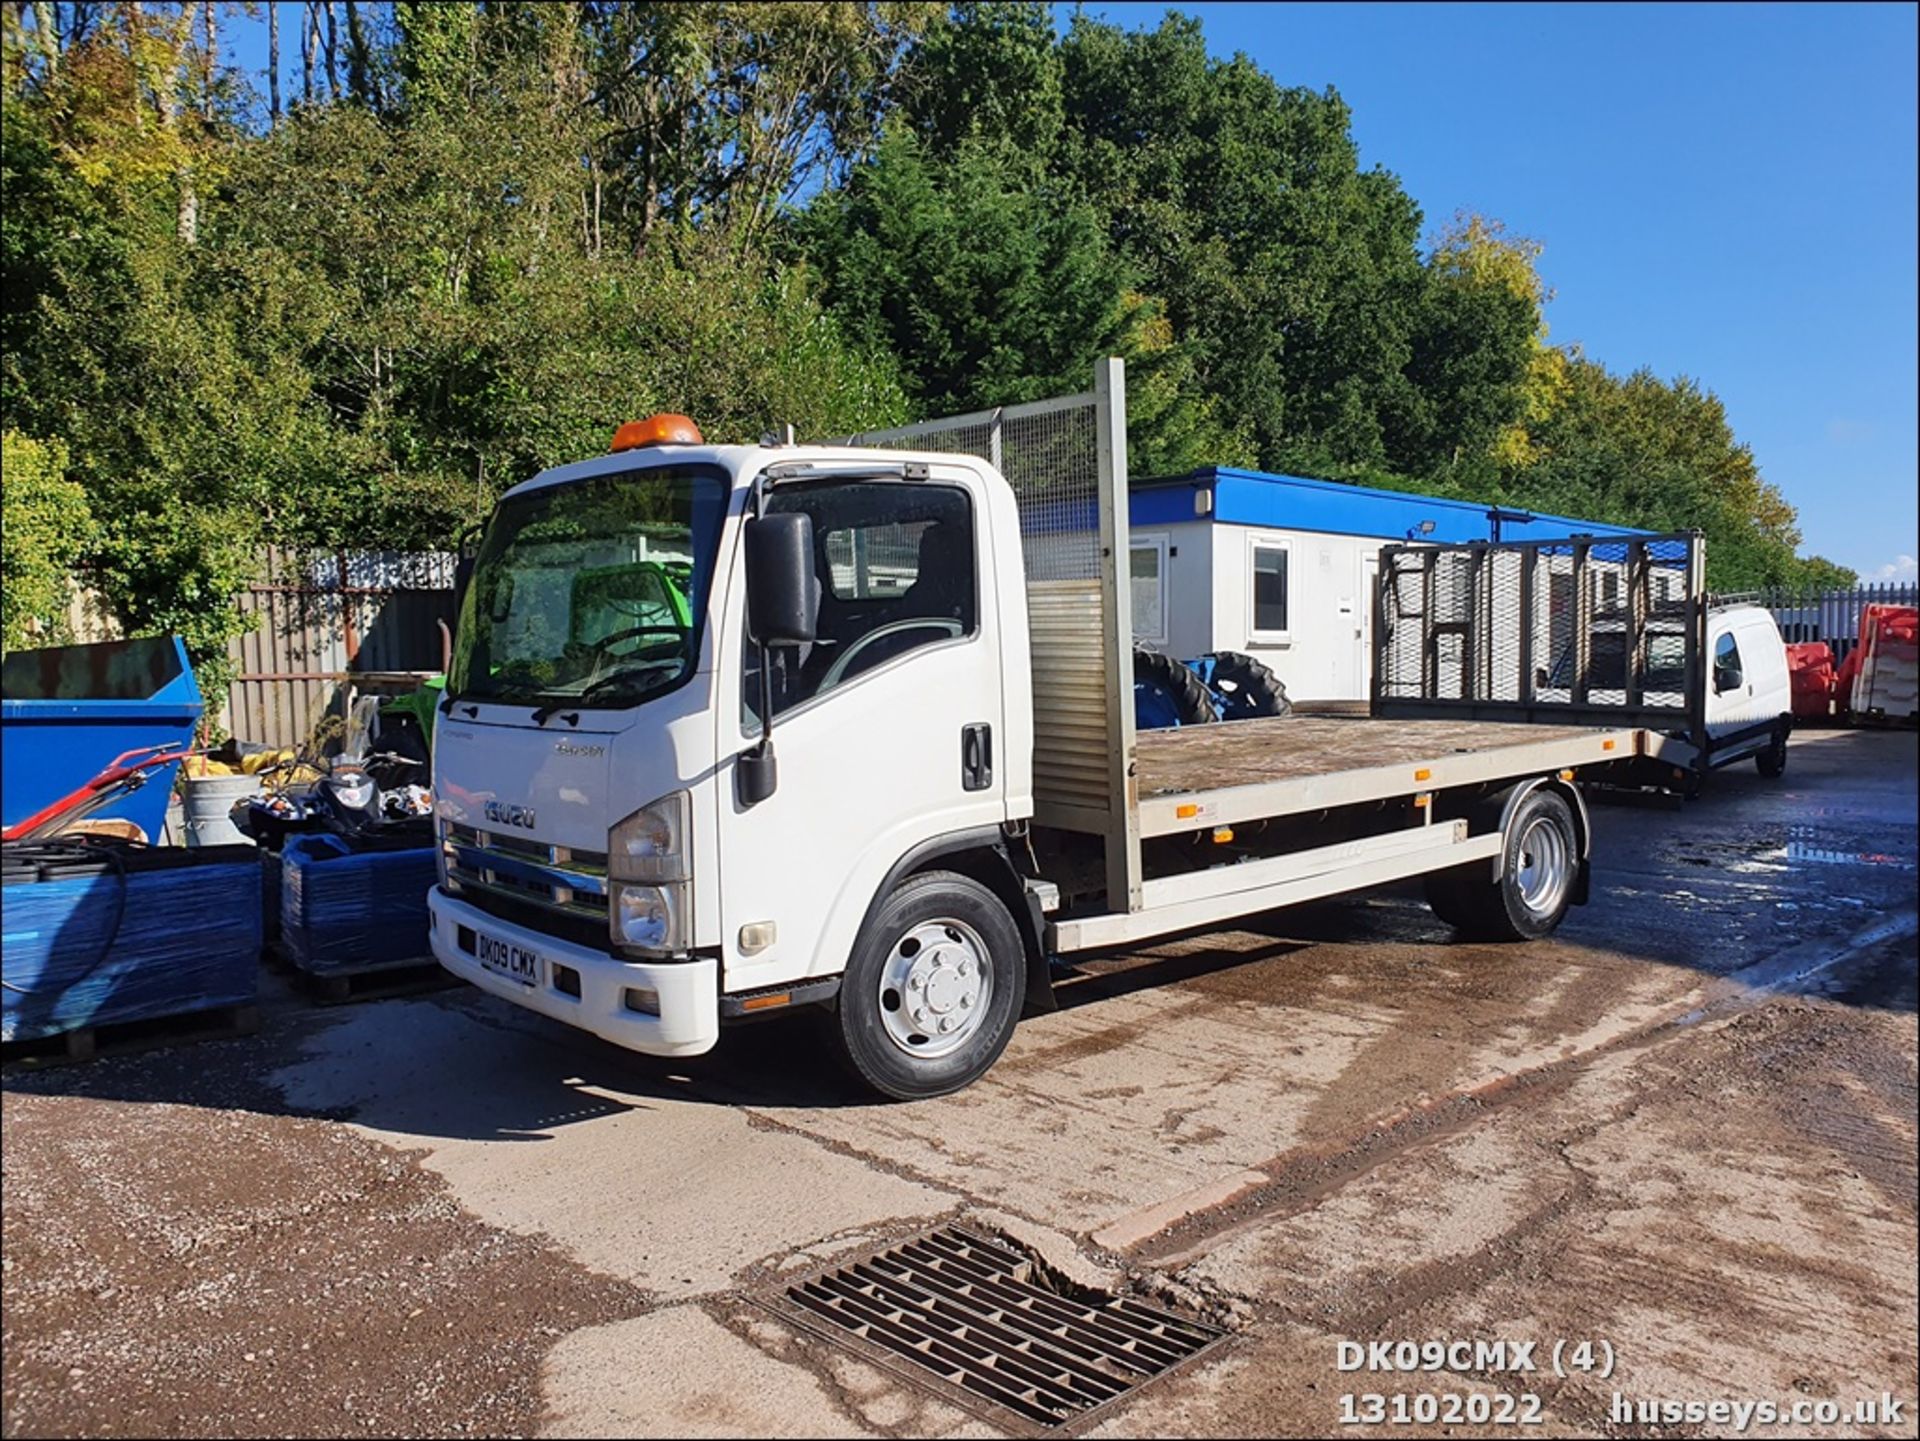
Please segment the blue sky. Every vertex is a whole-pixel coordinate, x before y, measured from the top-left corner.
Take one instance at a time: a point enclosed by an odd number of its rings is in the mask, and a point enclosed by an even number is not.
[[[1645,365],[1666,378],[1688,373],[1718,393],[1765,474],[1799,510],[1805,546],[1859,570],[1864,578],[1915,576],[1919,460],[1916,194],[1916,14],[1913,5],[1398,5],[1238,3],[1178,6],[1201,19],[1214,53],[1246,52],[1284,84],[1337,88],[1350,105],[1363,163],[1395,171],[1434,227],[1461,209],[1478,210],[1543,243],[1552,336],[1623,372]],[[257,74],[264,61],[264,20],[227,24],[226,43]],[[1088,12],[1135,28],[1159,23],[1165,4],[1086,4]],[[283,29],[286,74],[298,73],[297,38]],[[1075,7],[1055,5],[1063,28]]]
[[[1244,51],[1285,85],[1335,86],[1350,105],[1363,163],[1394,171],[1434,226],[1464,207],[1495,217],[1546,245],[1539,267],[1557,297],[1547,311],[1553,337],[1616,369],[1693,375],[1724,399],[1734,429],[1800,514],[1805,546],[1877,579],[1888,566],[1913,579],[1917,521],[1916,228],[1916,8],[1905,5],[1488,5],[1196,4],[1177,7],[1200,18],[1214,53]],[[1087,4],[1087,11],[1133,28],[1158,23],[1164,4]]]

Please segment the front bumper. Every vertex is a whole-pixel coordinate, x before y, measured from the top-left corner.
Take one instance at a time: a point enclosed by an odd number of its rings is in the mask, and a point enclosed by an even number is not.
[[[508,923],[435,889],[429,892],[431,944],[436,961],[451,973],[488,992],[633,1051],[660,1056],[691,1056],[709,1051],[718,1039],[718,962],[712,958],[657,962],[630,962]],[[476,957],[458,944],[461,927],[532,951],[544,959],[538,984],[528,987],[484,968]],[[658,996],[658,1016],[629,1009],[624,996],[628,988],[652,989]],[[579,996],[555,988],[554,963],[571,968],[578,976]]]

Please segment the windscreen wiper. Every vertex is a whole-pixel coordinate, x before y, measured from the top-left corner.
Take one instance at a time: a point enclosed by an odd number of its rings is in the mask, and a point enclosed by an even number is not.
[[[570,703],[584,706],[594,697],[618,686],[645,680],[647,672],[653,667],[628,667],[604,675],[586,686]]]

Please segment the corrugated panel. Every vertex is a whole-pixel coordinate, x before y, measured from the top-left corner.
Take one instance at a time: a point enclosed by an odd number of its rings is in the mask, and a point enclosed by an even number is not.
[[[343,678],[364,671],[435,673],[442,665],[441,619],[452,620],[453,555],[439,552],[303,552],[270,547],[261,552],[259,579],[236,600],[243,613],[259,617],[255,628],[232,641],[228,653],[237,673],[229,691],[226,723],[239,740],[273,746],[297,746],[335,703]]]
[[[1110,805],[1109,730],[1106,708],[1106,658],[1101,581],[1093,579],[1031,581],[1027,587],[1033,678],[1034,748],[1034,794],[1037,805],[1055,803],[1105,813]]]

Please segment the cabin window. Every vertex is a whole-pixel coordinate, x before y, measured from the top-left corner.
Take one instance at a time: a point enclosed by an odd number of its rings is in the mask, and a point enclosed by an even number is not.
[[[1132,540],[1129,572],[1133,639],[1163,643],[1167,640],[1167,614],[1166,610],[1168,541],[1164,536]]]
[[[1286,639],[1289,632],[1289,547],[1284,543],[1255,541],[1251,546],[1250,586],[1252,615],[1250,629],[1253,637],[1267,639]]]

